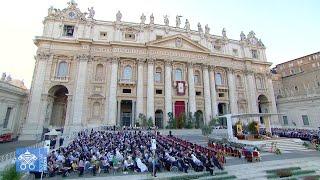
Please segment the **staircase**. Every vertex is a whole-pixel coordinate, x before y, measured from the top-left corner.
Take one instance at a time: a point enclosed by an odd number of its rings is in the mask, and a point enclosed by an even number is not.
[[[303,141],[299,139],[291,138],[283,138],[283,139],[265,140],[264,142],[265,146],[262,146],[262,150],[265,151],[270,151],[272,145],[270,144],[275,143],[276,143],[276,147],[280,149],[282,152],[291,151],[307,151],[305,152],[314,151],[310,149],[309,149],[304,146],[303,145]]]

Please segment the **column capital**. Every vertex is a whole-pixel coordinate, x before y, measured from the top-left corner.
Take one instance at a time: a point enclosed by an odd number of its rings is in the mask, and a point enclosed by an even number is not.
[[[165,59],[164,62],[165,62],[165,66],[171,66],[173,61],[170,59]]]
[[[157,58],[150,57],[152,58],[147,58],[147,63],[150,64],[154,64],[154,63],[156,59]]]
[[[76,56],[77,60],[80,61],[87,61],[92,57],[90,55],[86,54],[80,54]]]
[[[250,70],[245,70],[244,73],[246,75],[254,75],[254,71]]]
[[[228,71],[226,72],[233,74],[234,73],[234,69],[229,67],[225,69]]]
[[[209,67],[210,72],[211,71],[215,71],[215,67],[217,66],[213,65],[208,65]]]
[[[118,63],[120,59],[119,57],[113,56],[115,57],[112,57],[108,60],[110,60],[112,64]]]
[[[208,64],[204,63],[202,65],[203,70],[204,69],[208,69]]]
[[[47,60],[52,54],[45,52],[38,52],[36,58],[39,60]]]
[[[137,63],[138,65],[143,64],[146,62],[146,58],[137,58]]]
[[[188,62],[187,65],[188,63],[188,68],[193,68],[194,63],[192,62]]]

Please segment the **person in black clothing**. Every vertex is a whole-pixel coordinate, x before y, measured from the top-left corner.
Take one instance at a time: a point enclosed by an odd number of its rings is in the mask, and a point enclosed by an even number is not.
[[[63,144],[64,138],[62,137],[60,137],[59,142],[59,146],[60,148]]]
[[[211,156],[213,157],[211,158],[212,162],[218,169],[223,170],[223,168],[216,157],[215,156]]]

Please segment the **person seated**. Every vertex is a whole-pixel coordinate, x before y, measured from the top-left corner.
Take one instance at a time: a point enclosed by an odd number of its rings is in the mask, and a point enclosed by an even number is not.
[[[142,162],[140,157],[136,157],[136,159],[137,167],[138,167],[140,172],[147,172],[148,170],[147,166]]]
[[[192,164],[193,167],[196,172],[203,171],[204,167],[203,168],[203,163],[193,154],[191,154]]]
[[[188,162],[184,157],[183,159],[182,155],[179,155],[178,158],[177,163],[178,161],[178,166],[179,170],[183,172],[188,173],[189,165],[188,166]]]
[[[127,156],[125,160],[124,161],[124,171],[125,171],[129,170],[134,171],[134,163],[131,156]]]
[[[82,176],[84,172],[85,167],[85,163],[84,163],[83,159],[80,159],[78,163],[79,176]]]
[[[109,171],[110,165],[107,159],[107,157],[101,157],[102,169],[104,172],[104,173],[108,173]]]
[[[48,171],[49,177],[54,177],[56,174],[55,168],[52,161],[49,161],[48,164]]]

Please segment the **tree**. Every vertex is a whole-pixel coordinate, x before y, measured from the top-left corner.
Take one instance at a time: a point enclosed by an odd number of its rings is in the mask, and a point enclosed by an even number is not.
[[[138,117],[139,117],[139,121],[142,127],[146,127],[147,125],[147,120],[145,115],[141,113],[140,113]]]
[[[252,134],[254,135],[258,134],[258,128],[257,130],[258,123],[255,121],[253,121],[249,123],[248,126],[248,131]]]
[[[206,125],[203,125],[201,129],[202,131],[202,135],[206,136],[208,139],[208,137],[212,132],[212,127],[209,126],[205,124]]]
[[[213,127],[211,126],[216,126],[218,123],[218,118],[214,117],[210,120],[209,125],[209,126]]]
[[[147,122],[147,127],[149,128],[154,126],[152,117],[149,117],[148,121]]]

